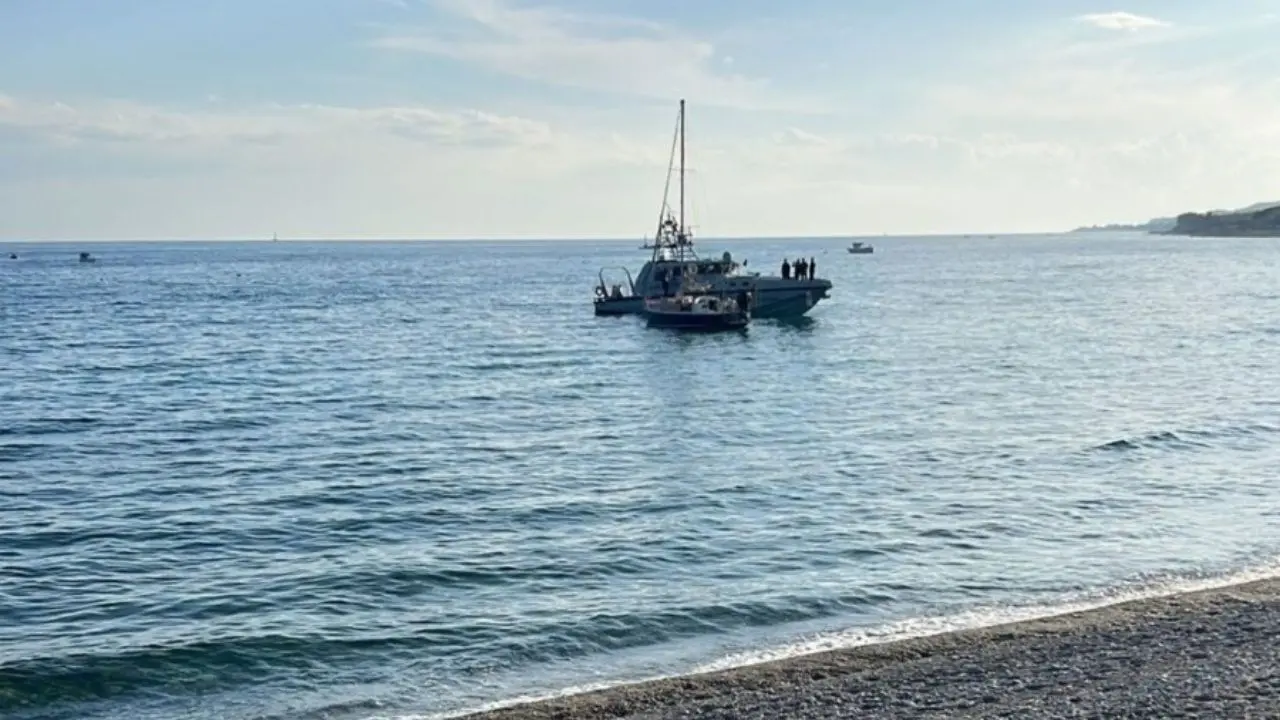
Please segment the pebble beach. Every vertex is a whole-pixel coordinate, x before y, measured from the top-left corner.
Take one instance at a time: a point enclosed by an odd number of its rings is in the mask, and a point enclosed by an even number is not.
[[[499,709],[468,716],[468,720],[568,720],[690,718],[1156,718],[1280,718],[1280,580],[1264,580],[1224,588],[1129,602],[1072,614],[805,656],[709,674],[660,680]]]

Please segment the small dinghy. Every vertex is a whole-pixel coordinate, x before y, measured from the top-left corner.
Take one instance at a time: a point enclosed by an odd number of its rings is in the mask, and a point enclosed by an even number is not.
[[[713,291],[709,286],[695,285],[691,279],[694,273],[685,273],[685,280],[674,296],[646,298],[644,308],[648,326],[681,330],[710,332],[745,329],[750,323],[750,293],[742,292],[736,297]]]

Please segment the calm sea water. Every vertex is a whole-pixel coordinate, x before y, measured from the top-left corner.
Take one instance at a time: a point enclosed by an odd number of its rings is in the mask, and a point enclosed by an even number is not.
[[[637,318],[594,319],[589,294],[600,265],[640,265],[636,243],[341,243],[12,245],[0,260],[0,709],[5,718],[358,718],[425,715],[558,688],[681,672],[965,611],[972,618],[1272,563],[1280,544],[1280,241],[1092,236],[881,240],[874,256],[847,256],[840,241],[702,243],[771,270],[785,256],[812,255],[836,289],[803,323],[756,322],[747,333],[693,338],[645,328]],[[96,265],[75,262],[81,248],[101,257]]]

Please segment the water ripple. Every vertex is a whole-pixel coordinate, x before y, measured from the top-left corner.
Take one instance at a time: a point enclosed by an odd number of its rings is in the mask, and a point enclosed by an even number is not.
[[[1280,554],[1274,469],[1280,458],[1274,243],[1056,237],[982,241],[886,239],[882,256],[852,262],[826,241],[727,246],[755,261],[818,253],[837,291],[804,322],[755,324],[746,335],[692,338],[648,331],[636,320],[591,318],[588,291],[597,266],[634,262],[631,243],[101,245],[102,263],[82,268],[66,246],[34,246],[2,270],[0,366],[0,713],[7,718],[348,718],[457,709],[539,690],[676,672],[853,638],[872,638],[984,615],[983,607],[1047,607],[1164,578],[1226,572]]]

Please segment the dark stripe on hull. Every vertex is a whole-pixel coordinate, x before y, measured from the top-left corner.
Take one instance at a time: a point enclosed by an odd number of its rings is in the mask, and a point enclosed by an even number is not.
[[[750,319],[744,314],[731,314],[659,313],[646,313],[649,327],[678,330],[707,332],[736,330],[746,328]]]
[[[643,313],[643,299],[637,299],[609,300],[594,303],[594,310],[596,316],[618,316],[639,314]]]
[[[760,289],[755,306],[752,311],[752,318],[771,319],[793,318],[805,315],[822,298],[822,288],[815,288],[808,291],[813,298],[812,305],[806,299],[804,292],[796,288]],[[614,316],[644,314],[643,300],[639,298],[626,298],[621,300],[611,300],[595,303],[595,314],[599,316]]]

